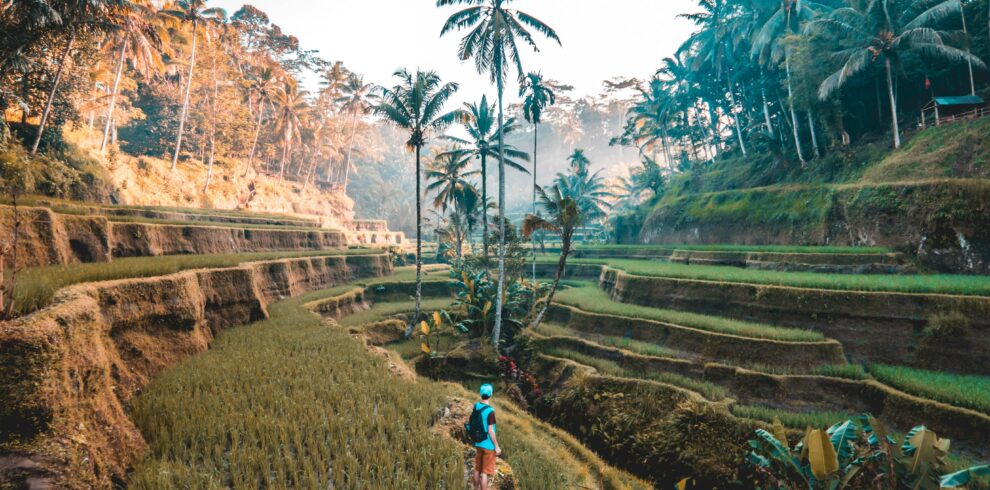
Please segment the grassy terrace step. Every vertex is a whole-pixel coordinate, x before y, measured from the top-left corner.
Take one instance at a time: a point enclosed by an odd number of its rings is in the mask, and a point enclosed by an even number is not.
[[[582,252],[609,251],[625,251],[630,252],[645,251],[671,251],[676,250],[714,252],[748,252],[781,253],[787,254],[796,253],[821,254],[880,254],[893,253],[892,249],[881,247],[818,246],[761,245],[714,244],[710,245],[652,245],[621,244],[617,245],[606,245],[578,246],[575,251]]]
[[[550,356],[571,360],[579,364],[591,367],[603,375],[608,376],[656,381],[680,387],[697,393],[712,401],[722,401],[730,396],[729,391],[720,386],[700,380],[674,373],[636,370],[624,367],[614,361],[584,354],[575,350],[564,348],[548,348],[542,352]]]
[[[559,292],[555,298],[555,302],[565,305],[576,307],[589,312],[664,322],[718,333],[751,338],[776,340],[792,342],[822,342],[826,338],[819,332],[808,330],[781,327],[679,311],[653,308],[614,301],[596,285],[589,283],[584,283],[577,287],[570,287]]]
[[[833,290],[910,293],[990,296],[990,276],[950,275],[877,275],[825,274],[805,272],[787,272],[741,269],[737,267],[693,265],[625,259],[574,259],[568,262],[577,265],[599,265],[621,270],[629,274],[639,276],[697,280]],[[538,260],[544,263],[557,263],[554,259],[545,257]]]
[[[880,381],[906,392],[956,406],[973,409],[990,415],[990,376],[962,375],[922,370],[907,367],[876,364],[870,367],[870,372]]]
[[[233,254],[143,257],[119,259],[108,263],[92,263],[42,267],[26,269],[20,272],[14,293],[15,301],[15,311],[18,316],[35,311],[47,305],[59,289],[75,284],[133,278],[161,276],[186,270],[231,267],[250,262],[264,261],[288,258],[321,257],[347,255],[370,255],[368,250],[329,250],[318,252],[278,252]]]
[[[697,266],[617,260],[608,262],[616,267],[605,266],[599,284],[613,298],[624,303],[673,309],[787,326],[813,329],[841,342],[846,353],[857,362],[878,362],[985,375],[990,374],[990,365],[984,361],[990,356],[990,342],[985,334],[990,328],[990,296],[950,294],[943,293],[960,290],[947,287],[938,288],[942,293],[906,292],[896,291],[897,281],[917,282],[933,278],[948,277],[960,284],[977,285],[971,292],[979,292],[990,284],[990,277],[962,276],[886,276],[820,275],[823,281],[833,277],[837,282],[829,288],[808,288],[795,281],[796,286],[736,281],[765,274],[780,280],[820,276],[815,274],[754,271],[729,267]],[[842,281],[849,278],[868,280],[878,289],[886,283],[888,290],[841,289]],[[945,335],[939,334],[940,317],[965,317],[964,324]],[[581,261],[575,267],[594,267]],[[930,327],[936,334],[926,334],[925,329]],[[666,273],[690,277],[670,277]]]

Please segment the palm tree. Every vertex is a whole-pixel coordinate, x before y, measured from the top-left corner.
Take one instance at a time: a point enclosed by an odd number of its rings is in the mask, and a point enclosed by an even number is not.
[[[528,27],[559,43],[560,39],[553,29],[538,19],[526,13],[505,7],[515,0],[437,0],[437,6],[471,5],[450,16],[441,30],[441,36],[456,30],[470,29],[469,33],[462,40],[458,53],[461,60],[474,59],[478,73],[488,73],[492,82],[497,85],[499,115],[498,119],[499,155],[499,264],[498,298],[503,298],[505,294],[505,181],[504,112],[503,102],[505,82],[510,71],[514,67],[521,79],[524,74],[517,43],[521,40],[538,51],[534,38]],[[503,306],[500,300],[496,306],[495,322],[492,339],[497,349],[500,338]]]
[[[282,140],[282,154],[279,175],[280,181],[284,180],[284,175],[286,164],[291,158],[293,144],[301,140],[302,119],[310,108],[307,98],[309,93],[299,89],[295,81],[290,80],[275,94],[274,105],[276,110],[275,117],[276,133],[280,135]]]
[[[803,3],[798,0],[779,0],[778,6],[767,18],[764,24],[754,36],[752,44],[752,55],[759,58],[762,64],[779,64],[782,59],[785,67],[788,102],[795,148],[799,160],[803,166],[806,162],[799,136],[800,127],[794,104],[794,93],[791,72],[790,46],[786,43],[786,37],[792,35],[799,30],[801,23],[809,21],[815,17],[816,13],[812,7],[823,7],[817,4],[811,6],[809,1]]]
[[[369,83],[365,83],[362,76],[352,73],[348,78],[347,83],[342,86],[343,95],[337,98],[336,102],[340,104],[343,111],[351,116],[351,126],[347,152],[343,172],[343,190],[346,194],[349,177],[349,173],[352,165],[351,159],[359,118],[370,113],[375,105],[379,103],[378,89],[376,85]]]
[[[414,75],[403,69],[394,73],[401,83],[390,89],[383,89],[381,102],[374,111],[388,122],[398,127],[409,131],[410,137],[406,144],[409,149],[415,152],[416,160],[416,224],[417,232],[415,313],[406,331],[406,337],[410,334],[420,315],[422,292],[422,228],[421,151],[433,133],[439,132],[465,116],[461,110],[444,113],[444,106],[460,87],[454,83],[443,83],[438,75],[432,71],[423,72],[418,70]]]
[[[249,106],[257,107],[257,114],[255,130],[251,148],[245,169],[244,176],[253,166],[253,161],[257,152],[257,148],[260,134],[264,124],[265,107],[273,107],[273,96],[277,90],[277,83],[281,80],[270,67],[265,67],[253,75],[249,76],[249,81],[246,94]]]
[[[819,97],[825,99],[846,84],[850,78],[864,71],[878,61],[882,61],[885,73],[892,118],[893,143],[895,148],[900,148],[901,142],[898,120],[898,109],[893,76],[894,69],[899,66],[903,56],[910,52],[922,53],[951,61],[970,61],[982,67],[983,62],[966,51],[944,44],[943,33],[930,26],[951,15],[958,13],[961,6],[958,0],[946,0],[928,8],[916,8],[912,5],[902,5],[903,0],[876,0],[869,2],[835,10],[828,16],[814,21],[807,26],[809,30],[830,34],[844,47],[834,54],[844,62],[843,66],[823,81],[819,90]]]
[[[525,237],[532,238],[535,232],[539,230],[560,234],[561,240],[561,250],[554,281],[542,308],[531,324],[532,329],[538,328],[546,314],[557,290],[564,271],[566,267],[567,258],[571,252],[573,236],[576,229],[584,223],[584,217],[576,200],[568,195],[559,185],[553,185],[548,192],[543,188],[537,189],[546,218],[532,214],[526,216],[523,223],[522,232]]]
[[[113,22],[112,18],[123,7],[123,0],[67,0],[56,4],[34,1],[27,3],[25,10],[36,17],[31,22],[41,26],[51,24],[58,25],[60,29],[67,32],[66,40],[51,87],[30,154],[36,155],[49,120],[55,99],[76,38],[79,33],[95,26],[103,26]],[[10,9],[16,8],[10,5]]]
[[[113,116],[126,59],[131,59],[136,69],[143,73],[163,68],[161,57],[163,31],[162,26],[153,7],[139,4],[131,4],[128,9],[119,16],[118,21],[111,32],[109,46],[119,45],[115,77],[110,96],[104,132],[100,148],[101,153],[106,149],[113,124]]]
[[[490,105],[487,100],[487,96],[482,96],[480,103],[464,103],[466,117],[459,121],[468,134],[469,140],[451,136],[443,136],[447,140],[453,142],[457,147],[450,151],[461,156],[469,156],[480,160],[482,202],[488,202],[487,179],[488,181],[487,164],[489,158],[499,159],[497,127],[496,108],[494,104]],[[511,145],[503,145],[505,165],[522,172],[529,172],[526,168],[515,160],[529,161],[529,156]],[[483,253],[487,258],[489,249],[488,238],[488,212],[486,207],[482,213]],[[515,118],[509,118],[503,126],[505,134],[510,134],[517,129]]]
[[[192,87],[192,83],[195,72],[196,57],[199,28],[201,24],[208,36],[214,23],[221,22],[226,19],[226,12],[220,8],[205,8],[206,0],[178,0],[172,9],[162,10],[163,14],[183,23],[188,22],[192,23],[191,47],[187,79],[184,94],[175,149],[171,169],[175,170],[181,150],[184,130],[187,117]]]
[[[431,183],[427,186],[427,192],[437,192],[432,206],[446,213],[449,206],[455,205],[466,192],[477,192],[473,185],[467,180],[470,176],[478,175],[479,171],[472,171],[466,170],[470,164],[470,157],[463,157],[454,152],[446,152],[438,154],[434,163],[426,172],[426,180]]]
[[[527,75],[526,81],[520,89],[520,96],[524,97],[523,110],[526,121],[532,124],[534,134],[532,159],[533,163],[533,200],[532,205],[533,215],[537,215],[537,168],[538,132],[544,110],[556,103],[556,93],[545,83],[541,74],[532,72]],[[536,282],[536,264],[537,258],[535,236],[531,242],[532,252],[532,273],[534,285]]]
[[[459,267],[462,255],[463,229],[469,213],[473,208],[478,207],[476,203],[479,199],[478,190],[467,178],[480,174],[477,170],[469,171],[468,167],[472,161],[470,156],[464,157],[452,152],[445,152],[438,155],[434,163],[427,172],[426,177],[428,182],[432,181],[427,187],[427,192],[437,193],[432,205],[445,213],[452,207],[449,221],[453,229],[453,233],[457,248],[457,264]]]
[[[568,173],[558,173],[554,183],[564,194],[577,202],[586,223],[605,217],[604,209],[609,208],[608,199],[614,197],[601,175],[601,170],[591,175],[590,170],[590,160],[584,155],[584,150],[578,149],[568,158],[570,165]]]

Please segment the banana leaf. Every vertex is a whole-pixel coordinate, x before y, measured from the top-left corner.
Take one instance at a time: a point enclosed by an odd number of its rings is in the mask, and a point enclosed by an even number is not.
[[[957,488],[969,484],[974,477],[979,477],[990,476],[990,465],[984,465],[980,466],[975,466],[943,476],[940,481],[941,488]]]
[[[851,419],[844,422],[837,424],[826,431],[830,438],[831,443],[837,454],[839,465],[845,466],[852,460],[855,455],[855,449],[852,442],[858,438],[858,431],[856,426]]]
[[[827,431],[818,429],[810,432],[805,442],[808,449],[808,459],[812,473],[817,480],[822,481],[827,479],[838,472],[839,468],[839,462],[836,452],[828,435]]]
[[[756,433],[759,438],[769,446],[770,450],[770,455],[776,460],[788,466],[803,476],[803,472],[799,460],[792,456],[788,448],[780,441],[770,433],[763,429],[757,429]]]

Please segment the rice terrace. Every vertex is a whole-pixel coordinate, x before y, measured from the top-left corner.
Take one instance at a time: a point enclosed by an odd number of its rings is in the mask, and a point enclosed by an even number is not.
[[[645,489],[876,490],[990,489],[990,117],[990,0],[281,0],[0,0],[0,489]]]

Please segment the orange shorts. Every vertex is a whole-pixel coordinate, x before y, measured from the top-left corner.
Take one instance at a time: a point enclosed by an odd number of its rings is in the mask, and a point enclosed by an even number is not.
[[[492,476],[496,475],[496,463],[497,457],[495,451],[492,451],[476,447],[476,453],[474,461],[474,471],[487,475]]]

